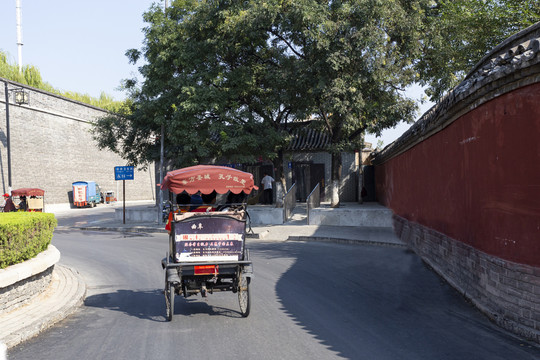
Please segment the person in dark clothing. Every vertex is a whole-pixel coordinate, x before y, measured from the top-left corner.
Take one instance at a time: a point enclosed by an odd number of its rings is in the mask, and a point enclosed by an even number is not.
[[[208,194],[203,194],[201,195],[203,202],[203,204],[207,204],[208,205],[213,204],[216,202],[217,192],[214,190],[212,193]]]
[[[176,203],[178,206],[175,212],[176,213],[184,213],[189,211],[190,210],[190,206],[189,205],[191,201],[191,196],[185,191],[181,193],[176,195]],[[171,228],[171,224],[173,219],[173,211],[170,211],[169,213],[167,222],[165,228],[170,235]]]
[[[188,193],[184,191],[176,196],[176,204],[180,206],[178,206],[180,212],[184,212],[189,211],[189,205],[191,202],[191,197]]]
[[[212,193],[208,194],[202,194],[201,196],[203,204],[192,210],[190,211],[197,212],[205,212],[214,211],[214,205],[216,201],[217,193],[215,190]]]
[[[226,202],[228,204],[241,204],[244,202],[245,198],[245,194],[242,190],[242,192],[238,194],[235,194],[231,192],[228,194]]]
[[[11,197],[8,193],[4,194],[5,203],[4,206],[4,212],[12,212],[17,210],[17,208],[13,202]]]
[[[235,209],[242,208],[246,198],[246,195],[243,191],[238,194],[235,194],[231,192],[227,195],[226,202],[227,203],[218,207],[218,211],[229,211]]]
[[[18,205],[19,210],[23,211],[27,211],[28,207],[26,196],[21,196],[19,206]]]
[[[191,197],[191,204],[190,211],[192,211],[196,209],[201,205],[202,205],[203,201],[201,196],[200,193],[196,193],[198,194],[193,194]]]

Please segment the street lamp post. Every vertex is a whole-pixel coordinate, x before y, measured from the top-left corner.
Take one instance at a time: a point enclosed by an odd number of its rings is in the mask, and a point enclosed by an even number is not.
[[[5,95],[6,117],[6,129],[7,151],[8,173],[8,193],[11,194],[12,179],[11,168],[11,155],[10,136],[10,132],[9,109],[9,96],[8,83],[9,82],[5,81]]]
[[[8,81],[4,79],[5,91],[6,120],[6,139],[7,151],[8,173],[8,193],[11,194],[12,186],[12,179],[11,156],[11,147],[10,130],[9,95],[9,91],[14,91],[15,102],[18,106],[29,103],[29,94],[21,88],[13,89],[10,90],[8,86]]]

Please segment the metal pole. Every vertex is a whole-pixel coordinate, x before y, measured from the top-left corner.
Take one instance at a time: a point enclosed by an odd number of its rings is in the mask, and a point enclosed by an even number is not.
[[[161,184],[163,183],[164,173],[163,175],[164,153],[164,139],[165,135],[164,124],[161,125],[160,149],[160,184],[159,195],[158,218],[158,224],[163,225],[163,215],[162,217],[163,209],[163,191],[161,188]],[[165,0],[164,11],[166,10],[168,5],[166,0]]]
[[[18,56],[18,63],[19,73],[22,73],[22,48],[23,44],[22,39],[22,25],[21,4],[21,0],[16,0],[16,18],[17,34]]]
[[[162,214],[163,210],[163,190],[161,189],[161,185],[163,182],[164,177],[163,173],[164,157],[164,138],[165,134],[164,128],[164,124],[162,124],[161,127],[161,131],[160,158],[160,189],[159,196],[158,217],[158,224],[163,224],[163,218]]]
[[[8,172],[8,193],[11,194],[12,181],[11,166],[11,157],[10,136],[9,105],[9,101],[8,82],[4,80],[5,84],[5,93],[6,115],[6,130],[7,150]]]
[[[125,224],[125,178],[123,181],[123,224]]]

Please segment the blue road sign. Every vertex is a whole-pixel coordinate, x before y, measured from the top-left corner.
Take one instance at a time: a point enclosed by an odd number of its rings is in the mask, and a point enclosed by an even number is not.
[[[134,167],[132,166],[116,166],[115,169],[115,180],[134,180]]]

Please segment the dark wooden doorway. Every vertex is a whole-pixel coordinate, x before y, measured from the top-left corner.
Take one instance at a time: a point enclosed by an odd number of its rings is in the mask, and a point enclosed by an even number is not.
[[[293,183],[296,183],[297,190],[296,195],[297,201],[301,202],[305,202],[307,198],[316,185],[319,184],[320,188],[321,199],[324,195],[325,180],[325,171],[324,164],[303,163],[295,162],[293,165]]]

